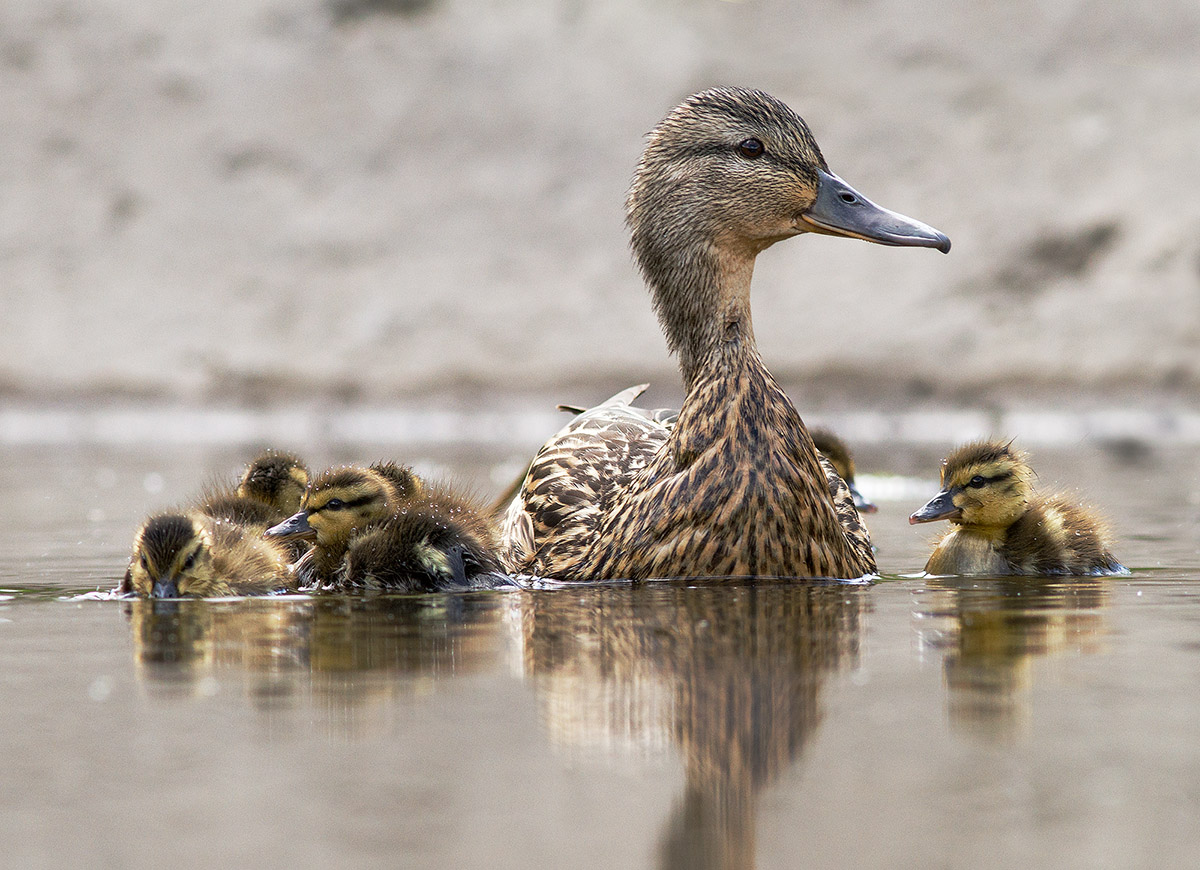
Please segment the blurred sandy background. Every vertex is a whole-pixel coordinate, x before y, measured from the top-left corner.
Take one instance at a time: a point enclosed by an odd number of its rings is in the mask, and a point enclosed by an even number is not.
[[[1200,9],[1193,0],[1122,4],[1076,0],[1022,0],[992,4],[895,0],[604,0],[207,0],[9,0],[0,12],[0,396],[19,403],[126,400],[255,405],[263,401],[507,403],[597,399],[639,379],[661,385],[650,402],[677,400],[678,378],[627,250],[621,203],[645,133],[687,93],[720,83],[761,87],[786,100],[809,121],[833,169],[877,202],[937,226],[955,242],[950,256],[811,236],[780,244],[760,258],[755,287],[756,329],[764,357],[802,406],[1057,403],[1061,400],[1194,404],[1200,372]]]

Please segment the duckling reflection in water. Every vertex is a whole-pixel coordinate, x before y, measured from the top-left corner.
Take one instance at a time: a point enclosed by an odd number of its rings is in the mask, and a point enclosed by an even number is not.
[[[510,571],[544,576],[586,580],[750,576],[858,578],[877,570],[869,539],[853,506],[833,500],[812,439],[794,406],[760,360],[751,323],[750,286],[756,256],[775,243],[803,233],[819,233],[893,245],[950,249],[949,238],[931,227],[875,205],[831,172],[806,123],[780,100],[757,90],[721,87],[688,97],[651,132],[626,202],[633,248],[671,351],[677,354],[687,394],[675,425],[669,428],[632,410],[622,393],[580,415],[542,446],[505,518],[503,557]]]
[[[911,524],[948,520],[953,528],[940,539],[924,570],[933,575],[965,574],[1024,575],[1051,574],[1088,575],[1123,573],[1127,571],[1111,554],[1108,530],[1100,518],[1063,495],[1038,495],[1032,489],[1033,472],[1024,453],[1012,448],[1012,444],[993,441],[967,444],[951,453],[941,464],[941,492],[909,517]]]
[[[264,594],[293,588],[285,551],[274,542],[264,540],[258,532],[200,514],[165,513],[150,518],[136,535],[131,560],[119,591],[157,598],[210,597]]]
[[[409,468],[388,463],[365,467],[347,467],[330,470],[314,480],[296,514],[268,530],[267,537],[284,540],[299,539],[310,541],[311,549],[296,565],[296,573],[306,586],[344,590],[363,589],[412,592],[489,588],[515,585],[503,573],[495,553],[496,533],[481,509],[467,497],[448,488],[422,481]]]

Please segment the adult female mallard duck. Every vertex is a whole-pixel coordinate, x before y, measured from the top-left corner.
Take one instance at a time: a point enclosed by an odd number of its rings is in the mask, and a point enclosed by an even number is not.
[[[364,468],[351,466],[331,470],[315,478],[295,515],[266,531],[269,538],[284,540],[302,539],[311,542],[311,549],[297,564],[296,571],[305,585],[345,590],[438,591],[511,585],[495,555],[496,535],[484,512],[467,497],[446,487],[423,481],[407,467],[386,463]]]
[[[673,428],[635,412],[620,395],[580,415],[542,447],[505,518],[503,554],[509,571],[572,579],[726,576],[860,577],[876,570],[870,544],[851,502],[834,503],[811,438],[790,400],[765,368],[756,349],[750,315],[750,282],[756,256],[773,243],[809,231],[890,245],[932,247],[948,252],[949,238],[928,226],[875,205],[831,172],[805,123],[782,102],[760,91],[721,88],[690,96],[651,133],[626,202],[632,245],[670,349],[678,355],[687,395]]]
[[[155,598],[208,597],[263,594],[292,589],[294,585],[287,564],[284,549],[261,537],[261,533],[227,521],[221,521],[197,512],[159,514],[148,519],[135,538],[132,557],[119,591]]]
[[[1036,495],[1032,488],[1033,472],[1024,453],[1013,449],[1012,443],[991,441],[967,444],[951,453],[941,464],[941,491],[909,518],[911,524],[948,520],[953,528],[940,539],[926,565],[926,573],[938,575],[963,574],[1035,575],[1046,574],[1094,575],[1126,572],[1111,552],[1107,529],[1099,518],[1063,495]]]

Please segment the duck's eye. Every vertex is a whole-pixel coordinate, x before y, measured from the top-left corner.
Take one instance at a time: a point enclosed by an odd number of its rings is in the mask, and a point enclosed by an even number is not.
[[[737,147],[740,154],[746,158],[753,159],[760,157],[765,153],[765,148],[762,142],[756,138],[748,138],[739,143]]]
[[[190,571],[194,567],[196,560],[197,554],[194,550],[184,562],[182,566],[182,571]]]
[[[975,475],[966,485],[973,488],[980,488],[984,486],[987,480],[981,475]]]
[[[335,498],[331,499],[324,505],[324,509],[335,511],[341,510],[345,507],[345,503],[340,499]]]
[[[146,554],[142,553],[139,558],[140,564],[143,570],[149,570],[149,564]]]

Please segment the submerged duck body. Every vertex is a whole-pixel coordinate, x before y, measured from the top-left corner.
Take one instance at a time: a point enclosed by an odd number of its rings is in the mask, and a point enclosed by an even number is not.
[[[933,228],[875,206],[830,172],[805,123],[783,103],[757,90],[718,89],[691,96],[655,129],[643,154],[626,205],[633,247],[671,350],[678,354],[687,394],[674,427],[640,413],[619,395],[573,420],[541,449],[505,519],[505,561],[510,571],[572,579],[757,576],[858,578],[876,571],[869,538],[853,506],[836,503],[813,441],[795,408],[763,364],[756,349],[750,315],[749,289],[755,256],[771,244],[806,231],[839,235],[894,245],[949,248],[949,240]]]
[[[912,524],[947,520],[954,526],[938,542],[924,570],[934,575],[1093,575],[1125,573],[1126,569],[1113,556],[1107,528],[1101,519],[1063,494],[1036,495],[1031,487],[1034,474],[1024,453],[1013,448],[1010,442],[976,442],[957,449],[942,462],[942,490],[909,518]]]

